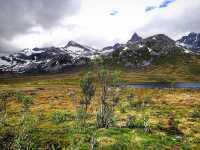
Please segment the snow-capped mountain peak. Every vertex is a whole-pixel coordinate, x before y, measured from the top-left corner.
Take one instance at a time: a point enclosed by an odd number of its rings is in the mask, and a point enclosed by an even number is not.
[[[33,72],[53,72],[62,71],[70,67],[87,65],[93,59],[98,57],[102,57],[110,61],[114,60],[113,64],[114,63],[122,64],[127,67],[129,66],[134,67],[146,66],[152,64],[150,63],[162,56],[166,56],[191,52],[181,46],[177,46],[174,41],[167,36],[163,34],[159,34],[143,39],[135,33],[132,37],[131,40],[124,44],[120,44],[118,43],[113,46],[109,46],[102,49],[103,50],[98,50],[88,46],[80,44],[74,41],[69,41],[65,47],[50,47],[29,49],[25,49],[17,53],[7,56],[0,57],[0,72],[12,72],[16,73]],[[191,39],[195,41],[199,41],[199,35],[191,34]],[[188,41],[185,38],[184,41]]]
[[[183,36],[181,39],[177,40],[177,45],[178,45],[191,50],[194,52],[200,52],[200,33],[196,33],[192,32],[193,33],[189,33],[187,36]]]
[[[94,56],[97,50],[88,46],[82,45],[76,42],[72,41],[71,41],[64,47],[49,47],[41,48],[25,49],[17,53],[12,54],[8,56],[6,56],[0,57],[0,72],[14,72],[19,73],[30,72],[57,71],[62,70],[62,69],[67,67],[68,66],[79,65],[83,65],[90,59]]]

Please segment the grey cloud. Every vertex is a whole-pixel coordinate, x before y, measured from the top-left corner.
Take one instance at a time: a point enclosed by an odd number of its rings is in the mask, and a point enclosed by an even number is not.
[[[79,10],[80,4],[80,0],[0,0],[0,53],[4,50],[9,49],[9,45],[5,44],[10,40],[14,37],[14,36],[27,33],[29,29],[35,26],[40,26],[45,29],[51,28],[52,27],[58,25],[60,20],[65,16],[70,15],[75,13]],[[10,48],[12,48],[11,45]]]
[[[150,22],[143,27],[138,29],[139,32],[144,34],[144,36],[149,36],[153,34],[159,33],[163,33],[168,35],[176,40],[185,34],[189,32],[200,32],[200,26],[199,28],[200,22],[200,20],[198,16],[200,16],[200,12],[199,10],[200,6],[200,2],[199,5],[194,5],[189,7],[183,8],[182,9],[184,10],[179,13],[175,14],[175,16],[167,17],[163,17],[163,16],[158,14],[158,15],[153,18]]]

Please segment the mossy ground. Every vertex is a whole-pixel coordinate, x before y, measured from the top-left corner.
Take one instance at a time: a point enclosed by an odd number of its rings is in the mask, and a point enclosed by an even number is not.
[[[115,124],[114,126],[108,129],[97,129],[95,123],[96,112],[99,98],[99,91],[97,87],[97,93],[92,104],[89,108],[89,116],[87,120],[88,127],[84,130],[80,131],[76,126],[77,122],[73,119],[75,115],[76,104],[74,104],[68,94],[69,90],[72,89],[76,91],[77,99],[81,100],[81,95],[79,86],[79,82],[85,71],[82,70],[69,73],[56,74],[15,76],[12,75],[0,77],[0,91],[6,91],[11,90],[25,93],[32,96],[34,98],[34,102],[30,109],[33,115],[41,117],[36,129],[32,132],[32,136],[36,138],[40,147],[44,148],[47,143],[51,143],[61,145],[63,149],[78,149],[82,150],[90,148],[91,137],[94,136],[97,142],[96,150],[108,150],[153,149],[200,149],[200,119],[196,118],[192,118],[190,114],[197,105],[200,105],[200,94],[199,90],[171,89],[123,89],[120,93],[121,99],[115,110],[114,116]],[[125,82],[137,82],[164,81],[200,81],[200,76],[193,75],[188,71],[184,71],[184,68],[175,69],[169,65],[164,68],[163,67],[158,67],[134,71],[123,70],[121,77]],[[151,127],[151,132],[146,132],[141,128],[134,128],[132,129],[124,127],[125,124],[129,115],[133,115],[139,118],[145,114],[149,116],[149,120]],[[9,99],[8,108],[8,122],[14,125],[18,121],[21,116],[21,104],[14,99]],[[144,100],[145,97],[149,97],[149,101],[141,110],[136,107],[131,107],[126,97],[131,94],[135,95],[137,100]],[[178,129],[183,133],[180,135],[167,130],[169,117],[171,113],[175,113],[175,120],[179,122]],[[51,114],[58,111],[66,112],[68,119],[62,123],[56,124],[51,121]],[[7,129],[3,128],[0,131],[2,132]]]

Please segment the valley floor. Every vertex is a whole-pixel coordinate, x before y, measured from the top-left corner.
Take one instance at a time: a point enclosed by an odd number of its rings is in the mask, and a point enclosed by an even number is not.
[[[115,110],[113,118],[115,123],[110,129],[97,129],[95,121],[97,106],[99,99],[99,88],[92,104],[89,108],[89,115],[87,119],[87,127],[82,129],[74,118],[76,115],[77,103],[74,103],[69,95],[70,91],[75,91],[77,100],[81,99],[79,84],[80,79],[84,73],[83,71],[76,71],[71,73],[53,74],[25,76],[0,76],[0,91],[7,91],[22,92],[33,97],[34,101],[30,108],[32,117],[39,116],[39,121],[35,128],[30,134],[37,140],[37,144],[43,149],[47,148],[52,149],[62,149],[78,149],[82,150],[91,148],[91,142],[93,138],[96,144],[95,149],[110,150],[150,149],[154,150],[163,149],[194,149],[198,150],[200,147],[200,110],[195,112],[195,108],[200,109],[200,94],[199,90],[174,89],[121,89],[120,94],[121,99]],[[145,69],[141,71],[123,71],[121,78],[125,82],[130,82],[171,81],[175,82],[188,81],[200,81],[200,76],[188,74],[181,74],[181,70],[173,72],[169,67],[167,68]],[[21,104],[13,97],[7,105],[8,118],[7,122],[15,126],[20,120],[22,111]],[[136,117],[139,123],[147,119],[148,126],[149,131],[144,130],[147,129],[143,126],[127,127],[127,122],[130,116]],[[67,119],[56,124],[52,117],[56,112],[64,113]],[[9,127],[0,128],[0,141],[2,136],[10,129]],[[131,95],[134,95],[132,103],[126,98]],[[171,123],[178,128],[176,130],[170,129]],[[145,100],[145,105],[141,105]]]

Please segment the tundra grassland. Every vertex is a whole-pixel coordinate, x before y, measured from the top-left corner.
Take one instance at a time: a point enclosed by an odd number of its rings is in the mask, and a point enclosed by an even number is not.
[[[177,149],[194,149],[198,150],[200,147],[200,91],[196,89],[129,89],[125,88],[119,90],[119,101],[116,105],[112,118],[112,125],[108,128],[97,128],[96,123],[96,118],[100,97],[100,85],[95,81],[96,92],[91,103],[88,108],[88,113],[85,122],[86,126],[82,127],[76,116],[81,114],[77,109],[83,96],[80,87],[80,80],[87,71],[83,70],[76,71],[57,74],[29,75],[1,75],[0,80],[0,87],[1,93],[16,93],[7,99],[6,108],[6,117],[5,122],[10,125],[3,125],[0,129],[0,149],[6,146],[11,149],[19,148],[20,142],[24,140],[19,135],[22,129],[18,126],[23,117],[25,108],[21,102],[19,101],[20,97],[19,93],[22,93],[32,98],[32,103],[29,108],[29,118],[34,120],[30,124],[35,124],[28,133],[31,140],[25,142],[37,149],[53,149],[86,150],[90,149],[101,150],[125,150],[136,149],[140,150],[147,149],[164,149],[168,150]],[[136,71],[122,70],[120,77],[123,83],[138,82],[155,82],[168,81],[172,82],[193,81],[200,81],[200,76],[196,75],[198,72],[195,67],[191,70],[180,68],[173,69],[174,66],[167,66],[163,67],[152,67]],[[69,94],[73,91],[73,96]]]

